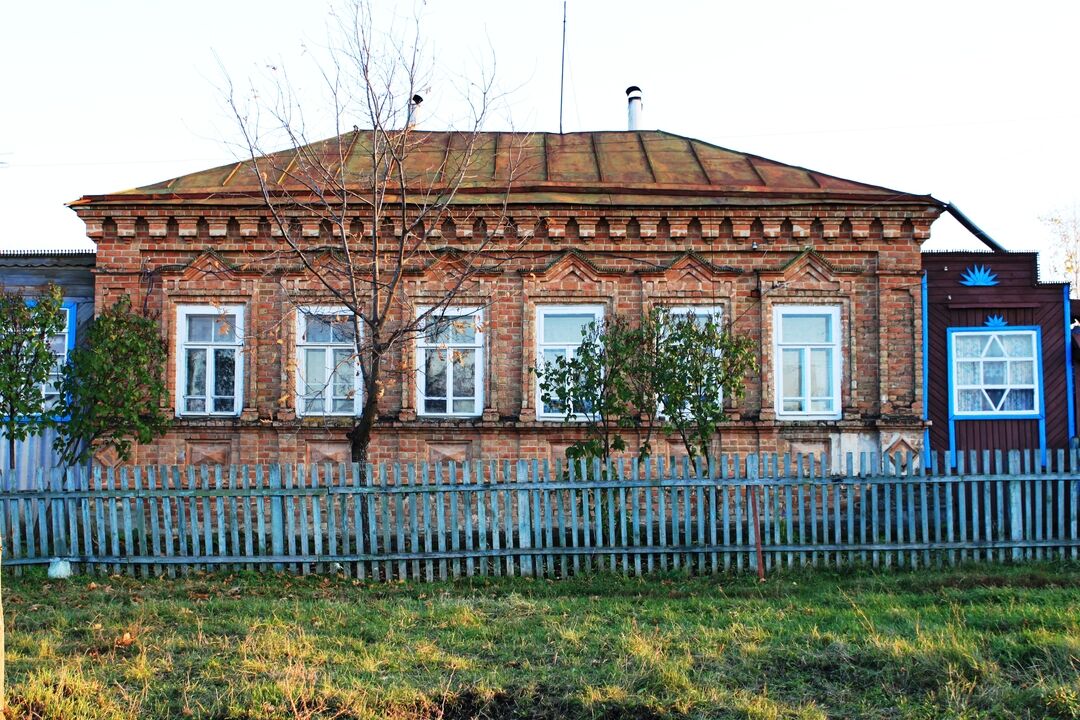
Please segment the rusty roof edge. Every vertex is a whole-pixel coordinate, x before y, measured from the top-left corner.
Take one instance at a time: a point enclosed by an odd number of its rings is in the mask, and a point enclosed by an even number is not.
[[[622,196],[655,196],[659,198],[686,198],[689,205],[692,198],[714,199],[725,198],[738,199],[777,200],[774,205],[805,205],[809,203],[828,205],[921,205],[944,209],[944,203],[930,195],[898,194],[889,199],[869,193],[777,188],[761,189],[750,187],[719,189],[711,186],[663,185],[636,186],[626,185],[613,190],[610,186],[570,186],[531,181],[528,186],[514,186],[507,193],[507,186],[458,188],[455,194],[462,196],[498,193],[507,197],[507,202],[514,203],[514,195],[526,195],[530,193],[564,193],[568,195],[589,195],[615,202]],[[73,209],[91,205],[158,204],[193,202],[213,200],[243,203],[247,201],[262,202],[262,194],[255,190],[222,192],[218,190],[205,189],[180,192],[137,193],[133,191],[100,195],[85,195],[66,204]],[[270,193],[273,198],[286,201],[293,196],[298,202],[309,195],[302,192],[277,190]],[[556,204],[596,204],[555,200]],[[524,204],[544,201],[522,200]],[[423,189],[429,192],[439,189],[431,187]],[[633,204],[649,204],[643,201]]]

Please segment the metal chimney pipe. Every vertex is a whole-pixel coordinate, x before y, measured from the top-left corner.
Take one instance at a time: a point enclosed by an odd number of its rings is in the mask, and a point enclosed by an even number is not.
[[[408,107],[407,120],[406,125],[407,129],[412,129],[415,125],[417,121],[418,109],[423,100],[422,96],[418,94],[414,94],[410,100]]]
[[[628,98],[628,130],[635,131],[640,128],[640,124],[642,112],[642,93],[640,88],[636,86],[631,86],[626,89],[626,94]]]

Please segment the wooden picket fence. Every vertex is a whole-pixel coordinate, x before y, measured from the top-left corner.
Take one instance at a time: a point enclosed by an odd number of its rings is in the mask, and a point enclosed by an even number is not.
[[[76,572],[156,575],[212,569],[337,573],[368,580],[452,578],[479,575],[561,576],[596,569],[632,574],[668,569],[704,573],[757,569],[759,557],[765,571],[803,565],[828,566],[921,567],[971,561],[1013,562],[1029,559],[1076,559],[1080,550],[1077,521],[1080,492],[1077,452],[999,452],[926,458],[847,455],[839,475],[824,456],[722,455],[708,469],[677,461],[620,462],[609,466],[521,461],[368,466],[365,474],[355,465],[75,468],[37,474],[34,490],[20,489],[10,476],[0,475],[0,528],[5,566],[15,572],[59,558],[73,562]]]

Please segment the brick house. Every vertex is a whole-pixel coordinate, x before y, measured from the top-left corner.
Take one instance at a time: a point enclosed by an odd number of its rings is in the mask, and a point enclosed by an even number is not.
[[[854,182],[663,132],[628,131],[558,134],[488,133],[446,221],[428,230],[434,261],[411,272],[406,293],[417,307],[440,297],[439,262],[452,262],[452,249],[468,248],[506,212],[524,237],[513,259],[483,277],[483,292],[461,298],[462,307],[479,306],[483,322],[457,341],[470,369],[457,388],[447,369],[425,365],[430,349],[420,342],[404,348],[383,397],[371,450],[373,461],[559,457],[578,432],[538,408],[534,365],[545,352],[571,352],[580,322],[612,312],[641,313],[655,305],[709,310],[759,342],[761,373],[747,379],[747,395],[716,440],[721,451],[838,452],[920,448],[923,436],[921,245],[944,206],[933,198]],[[342,421],[331,411],[350,412],[349,395],[304,397],[297,384],[297,367],[334,355],[333,333],[325,323],[312,334],[287,319],[294,303],[281,289],[309,290],[313,308],[327,303],[301,268],[269,274],[259,261],[282,246],[248,168],[240,162],[124,192],[83,197],[72,204],[97,246],[96,289],[98,307],[107,307],[121,292],[148,299],[168,340],[176,423],[165,439],[137,449],[137,463],[307,462],[348,459]],[[297,209],[294,223],[308,243],[319,243],[320,219]],[[418,145],[437,155],[449,148],[450,133],[414,132]],[[507,192],[510,150],[525,158]],[[218,329],[213,315],[228,318],[241,332]]]

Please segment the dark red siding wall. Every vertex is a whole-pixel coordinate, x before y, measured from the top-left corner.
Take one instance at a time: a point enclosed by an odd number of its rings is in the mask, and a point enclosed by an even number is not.
[[[923,266],[927,279],[928,345],[928,377],[927,390],[931,449],[942,452],[949,449],[949,401],[947,329],[951,327],[984,327],[988,315],[1001,315],[1010,326],[1041,326],[1043,399],[1046,413],[1046,441],[1049,448],[1067,448],[1069,437],[1068,410],[1071,399],[1067,385],[1068,369],[1066,362],[1064,292],[1061,283],[1039,284],[1037,278],[1037,253],[998,254],[988,253],[935,253],[922,255]],[[982,420],[955,422],[956,450],[1011,449],[1037,448],[1039,444],[1038,420]],[[968,287],[961,284],[962,272],[975,265],[987,267],[996,275],[997,285],[990,287]]]

